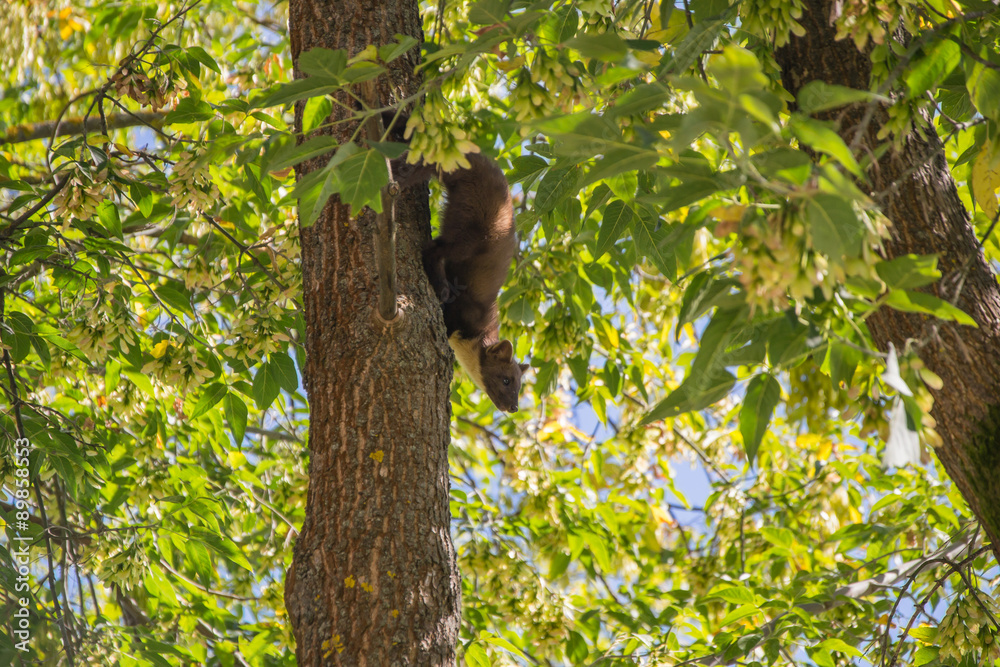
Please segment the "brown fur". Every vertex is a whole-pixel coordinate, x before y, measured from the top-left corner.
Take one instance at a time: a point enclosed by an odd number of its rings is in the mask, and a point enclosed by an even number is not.
[[[513,346],[509,340],[500,340],[497,297],[517,248],[512,205],[508,185],[500,168],[490,159],[478,154],[467,154],[470,167],[439,175],[447,191],[447,204],[442,213],[440,233],[423,252],[423,264],[432,286],[441,301],[449,339],[462,366],[478,386],[487,393],[498,409],[516,413],[522,373],[528,368],[528,364],[518,364],[513,358]],[[402,188],[426,179],[436,172],[427,165],[399,165],[397,178]]]

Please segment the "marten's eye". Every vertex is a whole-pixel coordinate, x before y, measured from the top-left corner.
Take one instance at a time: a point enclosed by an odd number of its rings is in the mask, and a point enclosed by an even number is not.
[[[509,385],[510,383],[510,378],[503,378],[503,381],[504,385]]]

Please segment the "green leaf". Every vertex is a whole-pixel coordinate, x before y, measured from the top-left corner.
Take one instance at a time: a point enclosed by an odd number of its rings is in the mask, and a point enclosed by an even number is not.
[[[897,289],[918,288],[935,282],[942,276],[937,267],[938,255],[919,255],[909,254],[889,260],[879,262],[875,267],[879,276],[885,283],[887,287]]]
[[[772,366],[787,367],[793,365],[813,351],[810,347],[811,342],[809,338],[810,328],[793,316],[785,316],[775,320],[771,325],[765,337],[768,348],[768,358]]]
[[[484,25],[494,25],[501,22],[506,18],[507,10],[510,4],[510,0],[478,0],[475,4],[470,7],[468,15],[470,21],[477,24]]]
[[[905,79],[909,98],[916,99],[942,82],[961,61],[961,48],[957,43],[946,37],[937,41],[929,47],[924,47],[924,55],[915,61]]]
[[[856,103],[873,101],[890,102],[887,98],[868,91],[855,89],[835,84],[830,84],[820,80],[813,80],[801,88],[797,97],[797,101],[800,111],[807,115],[829,110]]]
[[[280,387],[291,393],[295,392],[298,387],[298,379],[295,368],[295,365],[289,355],[284,352],[274,352],[269,355],[269,364],[273,366],[276,379]]]
[[[581,225],[585,224],[589,219],[594,211],[605,205],[612,195],[611,191],[607,184],[602,183],[595,187],[588,202],[586,210],[581,220]]]
[[[215,112],[211,105],[201,100],[191,97],[185,97],[180,100],[172,111],[166,115],[163,121],[165,125],[185,123],[192,123],[210,120],[215,117]]]
[[[356,84],[373,79],[385,72],[384,67],[366,62],[357,62],[344,71],[342,77],[345,82]]]
[[[323,78],[332,81],[337,79],[346,69],[348,60],[346,51],[342,49],[333,50],[319,47],[314,47],[300,55],[297,64],[299,69],[310,76]]]
[[[530,300],[522,297],[517,299],[508,305],[505,311],[505,315],[509,320],[523,324],[530,327],[535,321],[535,310]]]
[[[723,279],[715,279],[711,273],[704,271],[694,275],[685,291],[678,315],[676,329],[678,337],[683,326],[689,322],[693,322],[709,311],[713,307],[729,300],[732,290],[739,285],[737,280],[729,278]]]
[[[767,526],[763,526],[760,531],[761,536],[770,543],[777,547],[784,549],[791,549],[794,545],[795,540],[792,531],[783,527]]]
[[[624,57],[628,50],[626,43],[612,30],[600,34],[584,33],[566,41],[564,45],[580,52],[582,56],[606,62],[615,62]]]
[[[838,637],[831,637],[820,642],[816,647],[821,647],[830,651],[836,651],[845,655],[849,655],[858,658],[863,658],[864,654],[860,651]]]
[[[558,377],[559,364],[552,360],[545,360],[535,372],[535,391],[538,395],[543,396],[550,394],[555,387],[555,383]]]
[[[859,650],[836,637],[832,637],[824,640],[817,644],[817,648],[820,648],[831,651],[836,651],[854,657],[863,658],[864,656]]]
[[[744,92],[761,90],[768,84],[768,79],[763,73],[759,60],[751,51],[729,44],[723,49],[722,53],[714,56],[709,60],[707,70],[717,81],[719,86],[730,95],[734,96]]]
[[[370,147],[376,150],[383,156],[392,160],[397,158],[404,154],[408,147],[404,144],[388,141],[384,142],[376,141],[368,141]]]
[[[726,396],[734,386],[736,378],[726,370],[718,368],[711,375],[694,377],[689,375],[669,396],[661,401],[641,420],[640,425],[644,425],[688,412],[704,409]]]
[[[609,203],[605,209],[601,225],[598,234],[594,257],[596,261],[609,251],[625,230],[629,228],[635,215],[631,208],[619,199],[615,199]]]
[[[568,195],[576,189],[577,173],[575,167],[550,169],[542,179],[538,187],[534,200],[534,206],[539,214],[547,213],[555,209],[558,204]]]
[[[815,150],[827,154],[835,159],[857,177],[864,178],[860,167],[842,138],[825,124],[819,121],[804,117],[798,114],[793,114],[790,119],[789,126],[796,139]]]
[[[855,276],[849,276],[846,281],[845,284],[849,291],[858,296],[873,301],[882,293],[884,287],[883,283],[879,280],[871,278]]]
[[[744,332],[747,326],[747,309],[743,303],[731,308],[718,308],[701,335],[698,352],[690,368],[688,375],[694,377],[700,377],[711,374],[720,367],[724,352],[727,347],[740,333]]]
[[[220,383],[214,383],[203,389],[201,395],[189,417],[191,419],[195,419],[206,413],[210,409],[225,397],[228,393],[226,386]]]
[[[802,185],[808,180],[812,171],[812,161],[804,151],[783,147],[755,155],[751,158],[762,174],[770,178],[779,178],[797,185]]]
[[[266,410],[278,396],[281,388],[278,380],[276,368],[268,361],[260,366],[253,380],[252,386],[254,402],[260,410]]]
[[[202,582],[207,582],[211,580],[213,571],[210,554],[202,541],[194,539],[189,539],[184,542],[184,547],[186,558],[186,564],[191,566],[195,571]]]
[[[649,259],[662,275],[671,280],[676,276],[676,259],[672,250],[663,242],[667,237],[660,226],[661,220],[645,215],[639,215],[633,218],[633,237],[638,255]]]
[[[144,374],[129,370],[125,370],[124,373],[131,382],[150,398],[155,398],[155,392],[152,384],[148,377]]]
[[[329,77],[312,76],[307,78],[281,84],[272,88],[270,93],[256,98],[251,102],[251,109],[258,109],[287,104],[312,97],[327,95],[337,90],[341,87],[340,81]]]
[[[196,526],[192,526],[190,530],[192,539],[199,541],[234,564],[252,573],[253,568],[237,545],[230,539],[224,535],[217,534],[206,529]]]
[[[156,296],[172,310],[179,311],[193,317],[194,311],[192,307],[190,294],[182,284],[178,282],[173,282],[158,286],[155,290]]]
[[[659,20],[661,29],[665,29],[669,26],[670,18],[674,8],[674,4],[673,0],[661,0],[659,7]]]
[[[416,46],[418,46],[420,42],[410,35],[396,34],[396,42],[381,46],[378,50],[381,61],[385,63],[389,63],[408,52]]]
[[[98,217],[102,224],[112,236],[123,240],[122,224],[119,215],[117,206],[110,200],[106,200],[97,207]]]
[[[480,632],[480,639],[493,645],[498,646],[518,657],[522,659],[526,659],[526,657],[520,649],[504,638],[485,631]]]
[[[728,613],[719,623],[719,627],[725,627],[740,620],[756,615],[760,612],[759,608],[755,605],[751,604],[743,605]]]
[[[466,647],[464,657],[466,664],[470,667],[491,667],[492,663],[484,647],[480,643],[473,642]]]
[[[837,667],[829,651],[821,648],[817,649],[809,648],[807,651],[807,655],[815,662],[818,667]]]
[[[573,37],[576,33],[579,23],[579,13],[576,7],[571,5],[565,5],[551,14],[550,18],[542,23],[537,34],[549,45],[555,45],[562,44]]]
[[[720,587],[715,588],[708,594],[707,598],[717,598],[736,605],[756,604],[756,597],[750,589],[744,586],[719,585]]]
[[[766,432],[774,410],[780,400],[781,394],[781,388],[779,382],[769,374],[762,374],[751,378],[739,415],[740,427],[748,464],[752,466],[760,445]]]
[[[840,386],[841,382],[845,387],[850,388],[858,365],[863,357],[863,353],[854,347],[835,341],[830,341],[828,353],[830,375],[834,386]]]
[[[200,46],[192,46],[185,49],[186,53],[198,62],[204,65],[218,74],[221,74],[221,70],[215,60]]]
[[[644,83],[637,86],[619,98],[608,112],[616,117],[632,116],[645,113],[651,110],[660,110],[671,100],[675,93],[663,83],[656,82],[654,83]]]
[[[512,163],[514,169],[507,174],[508,181],[512,185],[519,182],[524,182],[527,187],[547,168],[548,164],[545,160],[538,156],[534,155],[526,155],[513,158]]]
[[[601,535],[585,532],[583,536],[585,543],[589,546],[591,551],[597,564],[602,571],[610,573],[614,571],[610,556],[607,547],[607,538]]]
[[[303,128],[303,136],[307,136],[328,121],[333,108],[333,103],[330,97],[314,97],[307,100],[304,108],[302,124]],[[332,137],[326,135],[325,139],[332,140]]]
[[[885,303],[895,309],[906,312],[919,313],[934,315],[940,319],[954,321],[964,325],[978,327],[975,321],[967,314],[955,306],[937,297],[921,292],[899,289],[890,291],[887,295]]]
[[[358,153],[345,160],[338,170],[338,178],[341,184],[340,195],[342,201],[351,205],[351,215],[356,216],[365,205],[369,206],[377,213],[382,212],[381,188],[388,184],[389,176],[385,157],[375,150],[370,149]]]
[[[570,630],[565,645],[565,653],[568,660],[574,665],[578,665],[583,663],[588,659],[589,651],[585,638],[578,632]]]
[[[841,198],[830,194],[821,193],[808,200],[806,207],[806,214],[815,248],[831,259],[838,261],[859,256],[861,252],[864,228],[850,204]]]
[[[3,338],[5,343],[11,346],[11,351],[14,363],[18,363],[24,359],[31,350],[34,328],[34,324],[30,317],[23,313],[15,311],[8,313],[9,332],[13,335],[9,340],[5,334]],[[0,329],[5,329],[2,323]]]
[[[106,362],[105,369],[105,391],[110,394],[112,392],[116,389],[119,383],[122,369],[122,364],[116,360],[110,359]]]
[[[920,667],[937,661],[940,652],[940,648],[936,646],[921,646],[915,653],[913,658],[915,667]]]
[[[37,259],[45,259],[54,253],[56,248],[46,245],[33,245],[17,249],[11,254],[9,261],[10,266],[14,266],[31,263]]]
[[[243,400],[238,396],[231,392],[225,396],[223,404],[226,419],[233,436],[234,442],[238,445],[242,442],[247,424],[248,416],[248,410]]]
[[[153,200],[151,191],[143,184],[139,182],[132,182],[129,186],[131,199],[135,202],[143,216],[147,218],[151,215],[153,207]]]
[[[654,167],[660,156],[655,151],[639,151],[634,148],[630,148],[610,149],[604,155],[592,168],[587,171],[584,181],[586,185],[599,181],[608,181],[614,183],[616,177],[626,174],[633,176],[629,173]]]
[[[995,121],[1000,120],[1000,108],[997,104],[997,100],[1000,99],[1000,73],[990,67],[977,62],[971,65],[971,71],[966,83],[971,99],[976,108],[982,115]]]
[[[682,74],[693,65],[704,52],[711,49],[723,30],[727,29],[733,10],[728,10],[717,17],[697,22],[685,37],[675,50],[669,71],[678,74]]]

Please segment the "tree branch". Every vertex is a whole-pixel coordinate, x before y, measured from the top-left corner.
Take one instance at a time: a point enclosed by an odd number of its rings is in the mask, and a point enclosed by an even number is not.
[[[100,118],[76,119],[57,121],[47,121],[34,124],[20,125],[9,129],[0,141],[0,146],[25,142],[36,140],[61,136],[85,134],[104,130]],[[162,120],[166,115],[166,111],[140,112],[132,114],[118,114],[107,118],[107,130],[125,129],[129,127],[150,125],[157,128],[162,127]]]

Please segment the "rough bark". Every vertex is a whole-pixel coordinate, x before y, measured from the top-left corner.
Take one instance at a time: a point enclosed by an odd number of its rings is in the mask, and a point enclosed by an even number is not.
[[[883,307],[867,321],[875,343],[884,350],[890,341],[899,349],[909,341],[917,343],[921,360],[944,381],[942,389],[934,392],[933,413],[943,444],[934,451],[985,530],[995,555],[1000,561],[1000,288],[985,259],[947,166],[937,132],[925,122],[921,134],[911,131],[902,150],[889,150],[868,170],[866,188],[892,223],[891,238],[885,245],[888,258],[909,254],[938,254],[942,279],[927,291],[958,306],[976,321],[978,329]],[[837,0],[806,0],[807,10],[801,21],[806,33],[776,52],[785,87],[794,95],[809,81],[816,80],[867,90],[870,85],[871,64],[867,53],[859,52],[851,39],[835,41],[835,29],[831,24]],[[838,122],[841,136],[861,154],[874,155],[881,142],[875,137],[887,118],[884,107],[855,106],[825,115]]]
[[[411,191],[397,200],[397,280],[402,319],[387,326],[376,317],[378,282],[374,251],[375,217],[369,210],[351,220],[348,208],[334,198],[313,226],[301,230],[306,346],[306,385],[310,402],[309,485],[306,516],[286,582],[285,600],[297,644],[296,654],[299,665],[454,665],[459,619],[459,584],[450,532],[448,459],[452,361],[439,308],[423,272],[419,254],[430,235],[427,196]],[[369,44],[384,45],[400,33],[422,39],[417,3],[411,0],[290,0],[289,25],[293,60],[314,47],[343,48],[352,56]],[[418,48],[394,62],[377,83],[379,99],[386,103],[414,94],[420,83],[413,70],[420,57]],[[297,170],[298,179],[326,164],[328,155],[303,163]],[[334,136],[348,142],[354,127],[338,126]],[[303,104],[296,107],[295,130],[301,132]],[[336,104],[332,121],[348,115]]]

